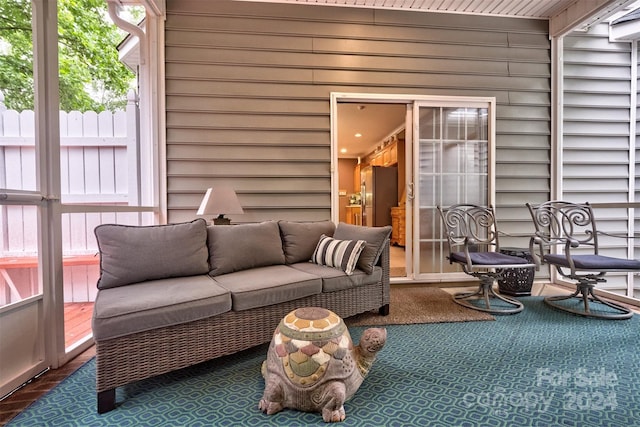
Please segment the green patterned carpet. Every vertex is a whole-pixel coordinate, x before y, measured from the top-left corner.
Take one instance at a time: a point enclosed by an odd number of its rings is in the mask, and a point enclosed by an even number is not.
[[[387,344],[361,388],[345,406],[347,418],[340,426],[582,426],[640,426],[640,317],[622,321],[587,319],[556,311],[545,305],[539,297],[521,298],[526,307],[522,313],[511,316],[497,316],[496,321],[389,326]],[[271,416],[261,413],[257,406],[265,385],[259,371],[268,346],[264,345],[239,354],[119,388],[117,409],[101,416],[96,413],[94,359],[10,422],[9,426],[322,426],[326,425],[319,414],[287,410]],[[364,327],[350,328],[354,341],[358,340]]]

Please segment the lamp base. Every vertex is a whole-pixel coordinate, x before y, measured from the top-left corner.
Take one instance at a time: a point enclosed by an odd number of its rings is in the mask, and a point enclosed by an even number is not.
[[[229,225],[231,224],[231,220],[229,218],[221,217],[223,218],[217,217],[215,218],[213,218],[213,224],[216,225]]]

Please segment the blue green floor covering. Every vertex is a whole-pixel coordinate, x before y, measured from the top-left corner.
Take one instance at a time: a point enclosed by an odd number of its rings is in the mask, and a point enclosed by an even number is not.
[[[359,391],[345,406],[346,419],[341,426],[599,426],[640,426],[640,318],[636,315],[631,320],[613,321],[582,318],[551,309],[538,297],[521,298],[526,310],[516,315],[495,317],[497,321],[388,326],[388,341]],[[241,353],[119,388],[117,392],[118,409],[102,415],[96,414],[95,367],[93,359],[10,422],[10,426],[326,426],[319,414],[287,410],[268,417],[257,408],[265,385],[259,370],[268,346],[263,345]],[[350,328],[355,343],[364,328]]]

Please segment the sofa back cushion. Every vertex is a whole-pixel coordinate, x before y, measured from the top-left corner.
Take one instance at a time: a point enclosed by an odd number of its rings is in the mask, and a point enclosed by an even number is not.
[[[391,234],[392,226],[374,227],[368,227],[352,225],[340,222],[337,226],[333,236],[335,239],[348,240],[365,240],[366,244],[364,249],[361,254],[357,264],[357,268],[369,274],[373,272],[374,267],[377,263],[382,252],[383,246]]]
[[[335,230],[335,225],[332,221],[306,222],[278,221],[284,251],[286,264],[291,264],[308,261],[311,259],[317,244],[320,238],[323,234],[332,237]]]
[[[214,225],[207,228],[208,232],[209,261],[211,269],[209,275],[216,276],[257,267],[284,264],[285,260],[278,223],[274,221],[267,221],[262,223],[218,226]]]
[[[205,274],[209,271],[208,259],[206,222],[202,218],[186,223],[152,226],[132,226],[113,224],[98,225],[94,230],[100,253],[100,277],[97,284],[99,289],[111,288],[151,280]]]

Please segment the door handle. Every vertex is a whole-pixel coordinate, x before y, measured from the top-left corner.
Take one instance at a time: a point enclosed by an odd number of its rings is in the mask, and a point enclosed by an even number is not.
[[[413,200],[415,196],[414,193],[414,185],[413,183],[409,183],[408,185],[407,183],[407,198],[411,200]]]

